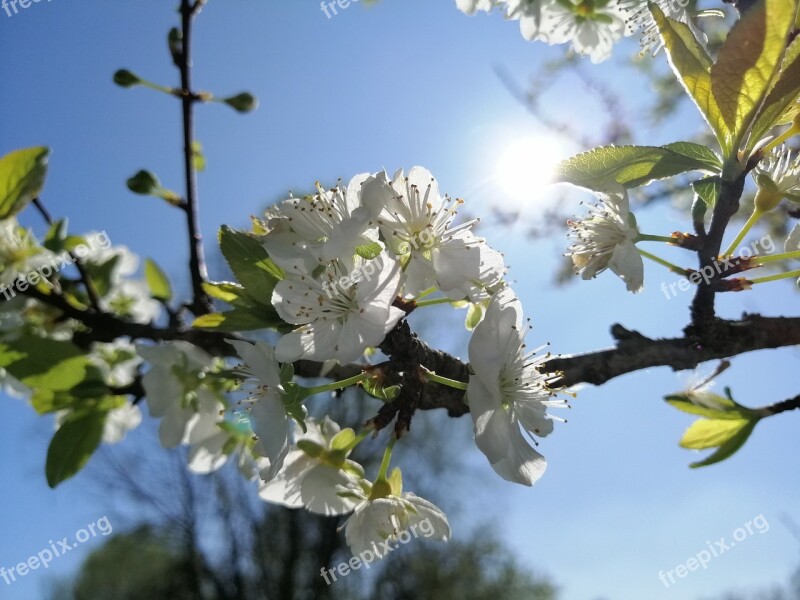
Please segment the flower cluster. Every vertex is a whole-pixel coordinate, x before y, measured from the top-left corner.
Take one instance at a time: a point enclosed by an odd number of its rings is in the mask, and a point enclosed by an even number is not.
[[[624,37],[641,33],[642,52],[657,53],[662,45],[655,23],[647,3],[640,0],[456,0],[457,7],[466,14],[473,15],[478,12],[490,12],[496,8],[502,11],[506,19],[518,21],[522,36],[529,41],[539,41],[552,45],[571,43],[573,50],[579,54],[589,56],[593,63],[599,63],[609,58],[614,44]],[[692,13],[688,10],[689,0],[654,0],[667,17],[687,24],[698,40],[706,40],[705,35],[695,26]]]
[[[377,346],[405,313],[394,305],[396,298],[419,299],[438,288],[449,300],[487,301],[491,289],[501,283],[505,270],[502,256],[472,231],[475,221],[454,225],[456,210],[461,201],[441,196],[435,179],[428,170],[416,166],[406,174],[400,170],[390,178],[385,172],[354,177],[346,188],[320,189],[316,195],[285,200],[267,212],[263,242],[272,260],[287,274],[275,287],[271,301],[282,320],[296,328],[277,342],[276,355],[281,362],[292,362],[299,359],[334,360],[345,363],[358,359],[367,348]]]

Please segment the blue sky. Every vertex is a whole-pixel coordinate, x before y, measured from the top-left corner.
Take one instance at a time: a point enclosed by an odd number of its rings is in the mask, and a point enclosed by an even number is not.
[[[657,266],[647,264],[645,292],[632,296],[612,274],[559,289],[551,281],[566,242],[563,229],[538,240],[524,236],[528,227],[560,193],[511,194],[496,181],[498,159],[521,138],[541,141],[546,155],[566,157],[572,149],[553,143],[494,75],[501,66],[522,82],[561,50],[525,43],[514,24],[497,17],[463,17],[449,0],[386,0],[370,10],[357,3],[328,20],[315,0],[211,1],[196,24],[195,85],[222,95],[250,89],[262,101],[258,112],[243,117],[220,105],[199,107],[197,133],[208,159],[208,171],[200,175],[203,232],[210,244],[220,223],[245,226],[249,216],[287,193],[363,172],[424,165],[437,176],[443,190],[466,199],[469,213],[479,214],[492,204],[524,206],[525,222],[500,227],[486,218],[481,233],[507,255],[516,289],[534,325],[530,344],[550,341],[554,352],[575,353],[610,346],[609,326],[616,321],[651,336],[675,336],[688,320],[688,293],[667,301],[658,286],[672,277]],[[453,520],[454,533],[491,518],[520,561],[552,576],[563,587],[563,600],[690,600],[726,589],[746,589],[784,581],[799,560],[798,543],[779,522],[779,515],[800,506],[800,486],[785,458],[798,455],[800,415],[792,414],[761,423],[743,451],[723,464],[699,471],[687,467],[696,457],[676,444],[690,420],[660,400],[686,383],[664,368],[628,375],[599,388],[584,388],[563,423],[539,448],[549,458],[549,472],[533,489],[515,487],[498,479],[477,451],[469,459],[470,471],[454,502],[465,508]],[[0,152],[40,144],[53,147],[50,176],[42,198],[55,215],[69,217],[73,231],[106,230],[112,241],[157,259],[175,279],[184,279],[185,243],[180,214],[160,202],[129,194],[123,181],[141,167],[155,171],[167,187],[181,188],[177,102],[144,89],[123,90],[110,83],[113,72],[122,66],[166,85],[176,80],[165,45],[166,31],[175,23],[174,2],[150,0],[81,3],[56,0],[34,4],[10,18],[0,11],[0,86]],[[52,421],[38,418],[22,401],[3,398],[0,404],[0,451],[4,459],[0,529],[0,566],[10,566],[104,515],[108,507],[86,493],[80,477],[50,492],[41,471]],[[744,404],[763,405],[798,394],[787,375],[797,362],[797,349],[738,356],[722,380]],[[668,589],[656,578],[763,513],[770,531],[752,536]],[[745,311],[776,315],[790,313],[798,298],[788,284],[720,297],[719,313],[733,317]],[[569,77],[547,96],[552,112],[561,111],[589,132],[596,128],[596,104]],[[622,86],[631,110],[635,110],[649,83],[611,63],[595,68],[595,77]],[[636,212],[643,231],[660,234],[689,227],[684,216],[662,206]],[[640,141],[662,144],[700,131],[700,119],[689,108],[668,128],[641,132]],[[10,588],[0,581],[0,599],[34,598],[47,575],[38,570]],[[434,329],[427,338],[465,357],[467,336]],[[87,555],[83,547],[53,564],[50,572],[70,572]],[[465,419],[447,423],[441,434],[472,426]],[[619,48],[618,62],[625,62],[636,50],[632,43]],[[571,211],[591,196],[575,192]]]

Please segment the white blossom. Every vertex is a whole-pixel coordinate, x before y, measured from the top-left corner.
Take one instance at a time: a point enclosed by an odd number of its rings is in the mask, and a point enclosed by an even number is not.
[[[640,42],[642,49],[642,54],[649,53],[655,55],[664,47],[658,28],[647,3],[640,0],[620,0],[619,4],[622,10],[626,15],[626,29],[630,36],[640,31]],[[701,11],[698,15],[689,10],[689,0],[652,0],[667,18],[683,23],[688,26],[700,46],[704,48],[707,42],[707,36],[696,26],[695,17],[705,13],[709,15],[716,14],[723,15],[715,11]]]
[[[425,537],[446,541],[450,538],[451,532],[447,518],[443,511],[429,501],[410,492],[404,492],[397,490],[375,496],[373,486],[362,480],[360,485],[349,488],[349,493],[357,502],[353,513],[348,519],[345,526],[345,538],[354,556],[368,550],[381,557],[387,552],[381,544],[396,543],[401,532],[411,530],[416,531],[423,524],[431,529],[431,534]]]
[[[280,317],[286,322],[299,327],[281,338],[276,347],[276,355],[281,362],[293,362],[302,358],[320,361],[335,359],[343,363],[351,362],[361,357],[366,349],[380,344],[385,336],[404,315],[403,311],[392,305],[399,291],[401,273],[399,262],[383,254],[376,270],[370,274],[364,269],[356,270],[355,277],[350,276],[346,267],[340,263],[331,263],[316,278],[310,274],[287,273],[286,279],[278,282],[273,292],[273,303]],[[345,285],[341,285],[344,276],[349,278]]]
[[[249,409],[251,428],[258,438],[257,452],[269,461],[262,471],[262,479],[269,480],[276,476],[281,468],[288,453],[291,422],[284,403],[284,391],[281,380],[281,368],[275,357],[275,351],[270,345],[263,342],[252,343],[232,340],[230,342],[244,362],[242,369],[258,385],[251,395],[252,404]]]
[[[151,416],[162,419],[159,429],[159,435],[162,446],[171,448],[187,441],[192,429],[199,421],[200,415],[220,420],[219,412],[225,408],[218,393],[206,386],[204,381],[208,372],[216,367],[215,360],[200,348],[183,341],[173,341],[154,346],[137,345],[136,348],[139,355],[150,363],[151,367],[143,378],[143,384],[146,394],[146,399]]]
[[[492,10],[497,3],[493,0],[456,0],[457,9],[468,15],[473,15],[479,11],[488,12]]]
[[[576,271],[585,280],[593,278],[608,267],[625,282],[628,290],[632,292],[639,292],[643,286],[643,261],[635,245],[636,240],[639,234],[633,216],[630,212],[627,191],[619,186],[607,192],[598,192],[600,203],[590,208],[589,213],[583,220],[569,221],[570,233],[573,243],[566,255],[571,258]]]
[[[548,386],[556,376],[539,372],[538,367],[547,356],[534,357],[534,353],[525,354],[524,331],[521,305],[509,287],[494,294],[487,310],[484,320],[476,327],[469,344],[470,365],[474,373],[469,379],[467,396],[474,425],[475,441],[496,472],[506,480],[531,486],[545,471],[546,463],[544,457],[531,447],[523,436],[520,426],[530,435],[545,437],[553,430],[553,417],[546,413],[547,406],[565,406],[565,401],[553,399],[553,393]]]
[[[18,277],[25,277],[30,273],[50,264],[53,257],[53,253],[41,247],[31,231],[20,226],[14,217],[0,220],[0,285],[11,286]]]
[[[776,195],[778,201],[784,198],[788,198],[796,202],[800,202],[800,157],[795,155],[787,146],[781,145],[765,156],[754,169],[753,176],[760,189]]]
[[[357,505],[351,497],[339,495],[339,487],[352,485],[365,475],[361,466],[347,458],[350,452],[334,446],[341,431],[339,425],[326,416],[321,420],[307,419],[307,433],[302,433],[299,427],[295,426],[296,441],[287,456],[282,469],[276,477],[262,484],[259,495],[263,500],[292,508],[304,507],[311,512],[332,516],[351,512]],[[353,430],[344,430],[350,434]]]
[[[415,296],[432,287],[437,287],[451,299],[479,301],[486,297],[484,288],[495,285],[501,281],[505,271],[502,255],[488,246],[483,239],[473,235],[472,228],[476,220],[453,226],[457,208],[464,201],[440,196],[438,184],[427,169],[414,166],[405,177],[402,170],[397,171],[391,181],[384,171],[365,181],[363,188],[363,201],[377,221],[390,250],[399,256],[404,265],[404,291],[406,295]]]
[[[625,35],[625,23],[624,14],[616,0],[509,0],[507,4],[507,18],[519,20],[521,33],[526,40],[538,40],[551,45],[571,42],[574,50],[580,54],[589,56],[593,63],[599,63],[610,57],[614,43]]]
[[[353,178],[344,190],[340,185],[327,191],[318,184],[317,194],[301,198],[290,198],[270,208],[266,215],[266,225],[270,231],[264,238],[264,244],[273,261],[288,272],[306,272],[337,259],[349,264],[357,246],[366,245],[377,240],[377,229],[371,225],[369,212],[361,206],[361,184],[370,175],[364,174]]]

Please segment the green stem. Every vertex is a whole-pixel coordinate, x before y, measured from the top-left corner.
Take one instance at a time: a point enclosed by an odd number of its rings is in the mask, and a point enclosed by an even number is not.
[[[756,209],[753,212],[736,237],[724,253],[723,256],[730,256],[738,246],[750,230],[760,219],[764,213]]]
[[[419,308],[441,304],[452,303],[453,301],[452,299],[445,297],[439,298],[428,300],[421,301],[416,303],[416,307]]]
[[[365,380],[370,376],[366,373],[362,373],[347,379],[318,386],[317,387],[307,388],[308,396],[320,393],[339,390],[361,382]]]
[[[793,259],[800,259],[800,250],[795,251],[776,254],[753,257],[758,264],[762,264],[775,261]]]
[[[800,133],[800,129],[793,125],[779,136],[768,144],[762,149],[762,153],[766,154],[776,147],[784,142],[795,134]]]
[[[639,253],[644,257],[666,267],[673,272],[681,275],[688,276],[689,272],[687,270],[677,266],[672,263],[641,249],[638,249]]]
[[[456,380],[437,375],[435,372],[429,370],[423,366],[419,367],[424,373],[426,378],[432,381],[460,390],[467,391],[467,384]]]
[[[425,290],[418,295],[416,299],[418,301],[436,291],[438,289],[434,286]]]
[[[387,475],[391,460],[392,453],[394,445],[397,441],[396,437],[392,436],[386,449],[383,458],[378,475],[376,481],[387,480]]]
[[[173,88],[157,84],[148,80],[140,79],[139,84],[145,87],[158,91],[171,95],[180,97],[180,91]]]
[[[796,277],[800,277],[800,270],[796,270],[792,271],[786,272],[758,278],[749,281],[750,284],[766,283],[767,282]]]
[[[663,236],[639,233],[637,237],[637,241],[654,241],[663,242],[667,243],[674,244],[676,239],[668,236]]]
[[[349,453],[369,435],[372,433],[373,429],[372,428],[368,428],[364,430],[364,431],[357,435],[355,439],[342,450],[346,453]]]

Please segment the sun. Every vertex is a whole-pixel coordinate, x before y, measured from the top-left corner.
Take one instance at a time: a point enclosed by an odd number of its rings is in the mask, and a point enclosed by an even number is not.
[[[495,169],[495,179],[501,190],[507,195],[509,200],[515,203],[520,203],[541,197],[546,188],[553,182],[556,166],[564,158],[565,150],[564,142],[551,135],[543,134],[514,138],[501,147]]]

